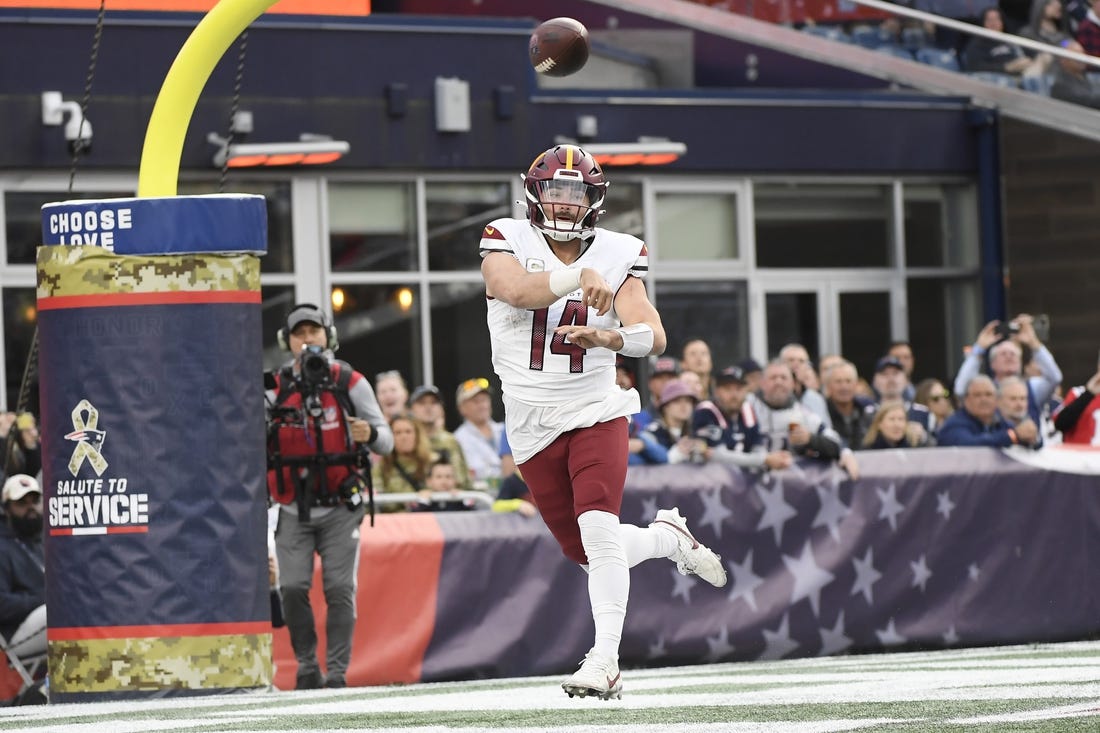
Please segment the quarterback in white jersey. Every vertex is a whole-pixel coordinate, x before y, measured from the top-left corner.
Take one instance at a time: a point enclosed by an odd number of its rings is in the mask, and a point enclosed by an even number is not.
[[[629,588],[629,567],[649,558],[670,558],[684,574],[695,573],[717,587],[727,582],[720,558],[693,538],[677,509],[661,510],[648,529],[618,523],[627,462],[627,416],[641,410],[636,390],[621,390],[615,383],[615,352],[632,358],[662,353],[667,342],[659,314],[648,299],[642,279],[648,267],[647,248],[635,237],[596,228],[607,185],[599,165],[591,155],[575,145],[559,145],[537,156],[524,177],[528,219],[497,219],[486,226],[480,244],[494,367],[502,383],[509,444],[542,517],[566,554],[589,572],[589,592],[596,629],[595,643],[576,672],[561,685],[569,695],[621,696],[618,653]]]

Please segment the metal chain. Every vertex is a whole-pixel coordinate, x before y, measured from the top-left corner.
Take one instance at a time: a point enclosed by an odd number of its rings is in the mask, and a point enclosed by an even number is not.
[[[77,141],[74,146],[69,178],[68,193],[73,193],[76,171],[83,146],[80,142],[82,135],[96,69],[104,22],[106,0],[101,0],[96,22],[94,36],[81,104],[82,119]],[[29,406],[31,386],[38,381],[39,332],[36,324],[25,364],[15,410],[17,415],[27,411]],[[4,453],[3,466],[3,476],[8,476],[13,465],[18,427],[13,424],[9,431]]]
[[[235,123],[240,101],[240,92],[242,84],[247,47],[248,33],[247,29],[241,33],[240,42],[228,128],[225,159],[222,164],[218,192],[223,194],[227,179],[229,164],[228,150],[235,137]]]
[[[77,138],[73,146],[73,155],[71,165],[68,191],[72,194],[79,158],[85,147],[82,141],[83,137],[84,125],[87,119],[87,107],[89,103],[96,69],[104,21],[106,0],[101,0],[96,23],[94,36],[81,104],[82,117]]]

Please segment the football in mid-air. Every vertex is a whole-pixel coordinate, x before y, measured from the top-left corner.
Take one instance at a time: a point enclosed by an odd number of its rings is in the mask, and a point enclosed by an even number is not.
[[[576,20],[566,17],[560,17],[545,21],[536,27],[530,38],[529,49],[530,60],[536,72],[550,76],[560,77],[572,74],[580,70],[588,60],[589,52],[588,32],[584,25]]]

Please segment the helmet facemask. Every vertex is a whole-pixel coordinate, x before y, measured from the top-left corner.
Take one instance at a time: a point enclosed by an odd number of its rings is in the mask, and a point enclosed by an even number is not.
[[[602,210],[607,184],[597,164],[579,148],[573,148],[567,156],[566,167],[558,167],[562,162],[557,154],[559,149],[552,149],[538,158],[527,175],[523,176],[529,219],[534,226],[555,241],[564,241],[591,237]]]

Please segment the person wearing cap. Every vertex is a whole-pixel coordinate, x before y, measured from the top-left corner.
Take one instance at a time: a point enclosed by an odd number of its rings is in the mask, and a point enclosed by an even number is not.
[[[902,365],[909,383],[904,393],[904,400],[911,403],[915,398],[916,390],[914,384],[913,377],[915,366],[915,359],[912,346],[909,341],[901,340],[895,340],[890,343],[887,350],[886,355],[896,358]]]
[[[900,401],[905,404],[908,421],[916,425],[916,437],[921,443],[930,434],[935,423],[934,418],[926,406],[908,400],[905,396],[910,385],[903,363],[896,357],[888,355],[879,359],[876,363],[872,385],[877,398],[876,403],[881,404],[885,402]]]
[[[739,362],[736,366],[741,369],[749,394],[753,393],[759,388],[763,372],[763,367],[754,359],[750,357]]]
[[[640,432],[659,414],[658,404],[661,392],[665,384],[679,377],[680,371],[679,363],[675,358],[666,356],[651,357],[647,386],[650,399],[650,406],[643,409],[633,416],[631,426],[633,436]]]
[[[432,450],[441,458],[454,466],[460,490],[469,490],[473,488],[469,469],[463,449],[453,433],[445,429],[445,410],[440,390],[434,385],[421,385],[414,390],[410,397],[409,404],[410,412],[421,424],[428,437]]]
[[[268,483],[272,499],[282,505],[275,531],[276,554],[285,618],[298,665],[296,688],[345,687],[356,615],[355,595],[359,552],[359,528],[367,508],[363,496],[369,479],[362,464],[366,448],[381,456],[393,450],[393,436],[368,380],[358,371],[333,356],[338,344],[335,328],[327,314],[311,303],[294,305],[277,337],[281,346],[290,352],[290,358],[274,377],[274,385],[265,392],[271,420]],[[316,555],[320,555],[324,568],[323,579],[327,613],[327,677],[321,670],[316,651],[317,638],[310,596]],[[329,365],[328,380],[318,389],[303,378],[302,364],[319,356]],[[315,460],[312,464],[277,465],[285,456],[298,461]],[[313,400],[319,400],[321,410],[314,410]]]
[[[496,485],[502,477],[501,454],[501,439],[504,428],[503,423],[492,420],[492,400],[489,380],[484,377],[469,379],[460,384],[456,392],[456,406],[464,421],[454,432],[454,437],[460,446],[475,485]]]
[[[19,658],[27,658],[45,653],[47,647],[46,628],[45,568],[42,537],[43,531],[42,494],[39,484],[33,477],[23,474],[15,474],[4,481],[1,496],[5,517],[0,523],[0,632],[9,644],[9,652]]]
[[[755,414],[751,405],[746,401],[750,388],[744,372],[740,366],[731,366],[721,370],[715,377],[714,397],[699,404],[693,415],[693,435],[704,442],[703,459],[750,469],[781,469],[789,467],[792,462],[791,452],[783,449],[768,451],[764,445]]]
[[[822,460],[836,460],[839,466],[847,471],[853,480],[859,477],[859,466],[851,449],[843,445],[841,439],[833,429],[825,424],[816,413],[806,408],[797,398],[794,391],[794,378],[791,368],[781,359],[775,359],[766,366],[760,391],[750,397],[766,447],[770,450],[788,450],[795,455]]]
[[[698,399],[693,390],[678,378],[664,385],[658,407],[660,411],[659,416],[648,424],[645,429],[629,441],[629,464],[636,465],[678,463],[690,460],[695,453],[694,446],[695,442],[691,435],[691,416]]]

